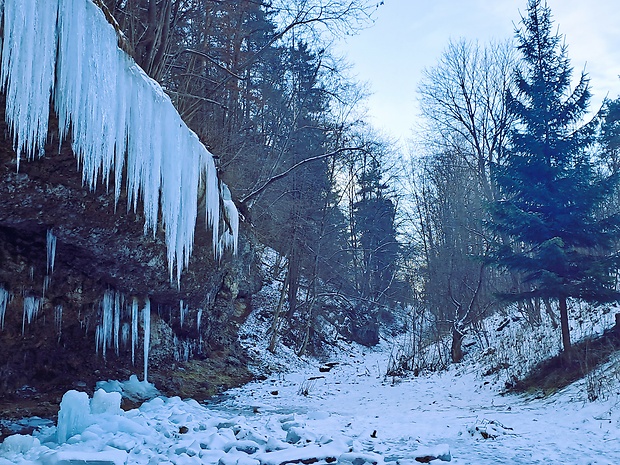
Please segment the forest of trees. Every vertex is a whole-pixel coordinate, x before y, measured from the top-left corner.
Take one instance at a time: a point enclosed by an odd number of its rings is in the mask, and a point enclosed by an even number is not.
[[[242,217],[243,228],[250,229],[258,242],[278,252],[273,271],[281,291],[280,305],[274,312],[271,339],[273,348],[279,336],[287,335],[300,353],[305,351],[315,338],[314,330],[324,308],[344,308],[341,323],[355,333],[359,328],[371,342],[377,333],[367,329],[376,326],[377,312],[405,299],[406,288],[397,275],[401,247],[397,239],[397,200],[389,171],[395,157],[389,144],[364,121],[362,104],[366,89],[348,75],[348,64],[330,51],[333,39],[370,25],[378,3],[365,0],[296,1],[216,0],[103,1],[123,34],[122,44],[149,75],[162,84],[185,121],[216,156],[220,178],[229,188]]]
[[[272,319],[271,346],[286,333],[300,353],[307,350],[324,312],[336,306],[352,328],[371,328],[397,308],[411,308],[412,326],[452,341],[444,361],[461,361],[463,337],[491,314],[513,304],[533,324],[541,324],[543,312],[560,328],[565,351],[570,349],[568,314],[571,298],[597,303],[616,300],[620,223],[617,181],[620,165],[620,101],[606,101],[600,110],[589,108],[590,90],[586,73],[574,84],[567,50],[544,0],[529,0],[514,39],[484,45],[463,40],[451,40],[437,64],[426,71],[418,90],[422,121],[409,154],[397,153],[396,145],[370,127],[363,114],[364,87],[347,74],[347,63],[332,52],[331,42],[341,34],[350,34],[370,25],[380,3],[364,0],[103,0],[123,34],[122,44],[149,75],[164,85],[184,120],[218,158],[218,169],[242,215],[244,228],[251,228],[258,241],[278,252],[274,271],[282,297]]]
[[[451,41],[436,67],[427,71],[419,89],[426,124],[421,145],[422,155],[414,160],[409,190],[415,200],[410,219],[422,258],[419,262],[420,305],[431,314],[440,335],[452,333],[452,343],[445,361],[459,361],[463,355],[461,344],[465,332],[478,330],[482,319],[512,304],[531,325],[541,325],[544,313],[554,327],[559,327],[565,353],[571,349],[568,309],[570,299],[578,299],[595,304],[617,300],[619,220],[616,158],[618,138],[618,101],[605,101],[602,108],[589,109],[589,78],[584,72],[575,83],[564,40],[553,21],[551,11],[543,0],[528,0],[527,9],[516,29],[515,41],[485,45],[464,41]]]

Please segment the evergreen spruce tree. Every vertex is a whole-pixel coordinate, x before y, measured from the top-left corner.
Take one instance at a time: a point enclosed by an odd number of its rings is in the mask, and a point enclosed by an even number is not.
[[[522,55],[522,66],[516,70],[516,91],[507,95],[509,110],[516,118],[517,124],[512,134],[506,163],[494,170],[501,197],[492,205],[493,227],[503,240],[495,258],[500,265],[523,276],[526,287],[516,291],[508,296],[515,300],[538,297],[556,300],[559,305],[564,352],[571,348],[566,299],[576,298],[597,302],[618,300],[614,274],[618,265],[618,255],[613,247],[619,238],[619,223],[617,215],[601,216],[602,208],[614,189],[616,178],[605,174],[592,160],[590,149],[594,141],[594,123],[582,124],[590,98],[588,78],[583,73],[574,90],[570,90],[572,70],[561,36],[552,32],[553,23],[550,10],[543,0],[528,0],[527,15],[521,19],[523,27],[516,32],[518,48]]]
[[[386,301],[386,294],[394,279],[395,270],[400,251],[400,247],[396,238],[396,227],[395,222],[396,208],[392,200],[385,195],[389,186],[381,180],[383,175],[379,161],[371,157],[364,165],[360,178],[360,200],[354,204],[355,226],[356,234],[359,239],[362,250],[363,275],[359,284],[361,297],[375,301]]]

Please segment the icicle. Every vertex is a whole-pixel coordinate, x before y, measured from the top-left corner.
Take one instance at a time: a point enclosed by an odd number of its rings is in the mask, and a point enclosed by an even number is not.
[[[197,315],[197,331],[199,335],[199,341],[198,352],[201,353],[202,351],[202,344],[203,340],[202,337],[202,333],[200,332],[202,319],[203,309],[199,309]]]
[[[23,306],[23,314],[22,331],[22,335],[24,335],[26,322],[30,325],[33,319],[37,317],[40,307],[41,301],[37,298],[32,296],[24,297]]]
[[[130,333],[130,327],[129,323],[125,322],[122,324],[121,331],[121,342],[123,346],[123,348],[126,348],[129,341]]]
[[[95,331],[95,339],[96,355],[99,355],[100,348],[102,344],[102,330],[101,325],[97,325]]]
[[[62,305],[56,305],[54,310],[55,324],[56,329],[58,336],[59,340],[60,339],[62,331],[62,321],[63,309]]]
[[[190,355],[190,345],[189,341],[183,341],[184,351],[183,355],[183,359],[185,362],[189,361]]]
[[[237,253],[238,240],[239,218],[238,212],[232,198],[229,188],[225,183],[221,183],[221,188],[220,190],[224,208],[223,212],[225,228],[219,241],[218,258],[221,259],[224,249],[232,249],[233,253]]]
[[[180,324],[181,328],[183,327],[186,316],[189,310],[189,307],[184,305],[183,299],[182,301],[181,299],[179,303],[180,309]]]
[[[147,298],[145,302],[145,306],[143,310],[144,341],[144,346],[143,344],[144,352],[144,383],[148,382],[148,360],[150,341],[150,300]]]
[[[120,323],[121,303],[120,299],[121,297],[120,293],[116,292],[114,300],[114,310],[113,319],[114,317],[113,326],[113,336],[115,352],[118,357],[119,354],[119,347],[120,327]]]
[[[132,342],[131,352],[132,360],[132,365],[135,365],[135,349],[138,342],[138,301],[135,297],[132,299],[131,316],[131,328],[132,338],[131,336]]]
[[[102,316],[102,323],[99,329],[100,331],[96,338],[98,349],[101,348],[102,354],[105,361],[106,359],[106,352],[111,343],[114,317],[114,291],[107,290],[104,294],[101,304]]]
[[[50,282],[50,278],[47,274],[44,278],[43,283],[42,294],[42,298],[45,298],[45,294],[46,294],[49,288]]]
[[[9,292],[4,289],[4,287],[0,286],[0,327],[3,331],[4,327],[4,324],[5,316],[7,305],[9,301],[9,296],[10,298]]]
[[[56,236],[52,232],[52,230],[47,230],[47,242],[46,246],[47,254],[47,274],[53,273],[54,269],[56,248],[56,244],[57,240]]]
[[[1,82],[1,90],[6,93],[6,118],[13,136],[14,146],[17,156],[17,164],[18,170],[21,156],[24,151],[29,159],[42,154],[47,136],[50,100],[54,81],[54,63],[56,56],[57,17],[58,1],[20,0],[7,0],[4,5],[3,31],[4,35],[0,76]]]

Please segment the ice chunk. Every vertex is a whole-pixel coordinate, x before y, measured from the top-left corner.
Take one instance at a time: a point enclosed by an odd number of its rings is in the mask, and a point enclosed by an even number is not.
[[[435,460],[450,462],[452,458],[449,445],[447,444],[440,444],[433,446],[420,446],[415,452],[415,458],[418,463],[424,461],[428,463]]]
[[[0,450],[5,453],[10,454],[24,454],[34,447],[40,446],[40,440],[32,436],[23,435],[19,434],[8,436],[0,446]]]
[[[114,392],[123,393],[123,387],[121,382],[117,380],[109,380],[107,381],[98,381],[96,384],[96,388],[99,390],[103,390],[108,393]]]
[[[102,451],[59,450],[43,457],[43,465],[126,465],[128,454],[124,451],[116,449],[110,449]]]
[[[146,381],[139,381],[136,375],[131,375],[128,381],[122,382],[123,396],[131,400],[140,401],[151,399],[160,395],[160,393],[154,385]]]
[[[303,447],[296,447],[275,451],[255,454],[253,457],[259,460],[261,464],[268,465],[279,465],[283,463],[311,463],[325,461],[329,463],[335,462],[338,457],[347,452],[346,448],[344,448],[339,444],[333,444],[323,445],[313,444]]]
[[[60,409],[58,414],[57,437],[57,442],[60,444],[65,443],[70,437],[83,432],[86,428],[92,424],[92,417],[90,411],[90,403],[87,393],[70,390],[64,394],[60,404]]]
[[[116,392],[107,392],[103,389],[98,389],[93,395],[93,397],[90,402],[90,409],[92,414],[121,414],[122,412],[120,406],[122,397],[120,393]]]

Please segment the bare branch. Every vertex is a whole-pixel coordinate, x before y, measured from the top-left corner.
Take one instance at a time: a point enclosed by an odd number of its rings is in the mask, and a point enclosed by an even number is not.
[[[296,163],[284,171],[271,177],[264,182],[261,186],[239,200],[240,203],[244,204],[251,200],[260,194],[270,185],[276,181],[288,175],[298,168],[308,163],[336,156],[347,151],[365,151],[365,147],[344,147],[331,152],[307,158]]]

